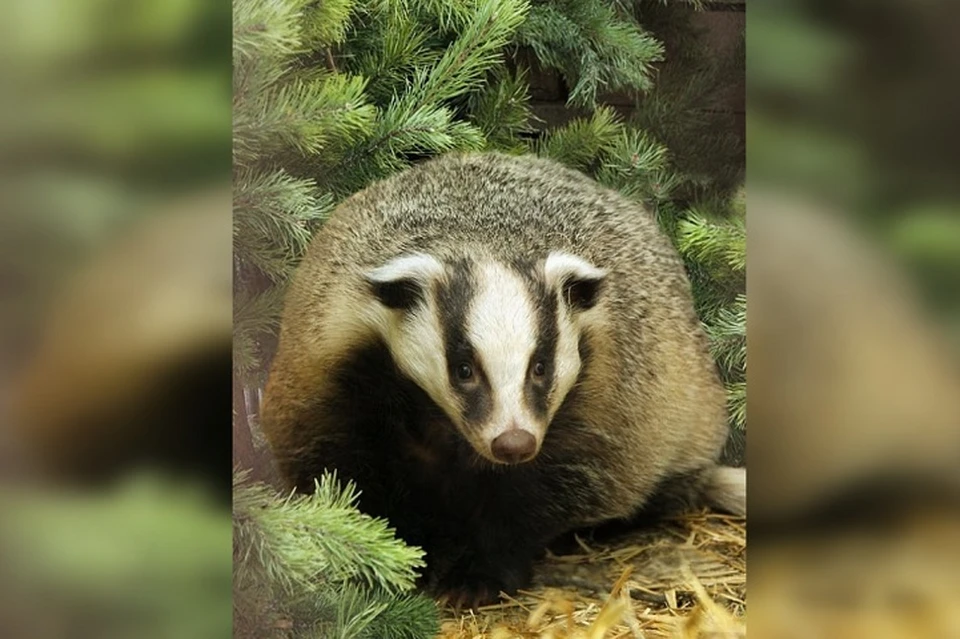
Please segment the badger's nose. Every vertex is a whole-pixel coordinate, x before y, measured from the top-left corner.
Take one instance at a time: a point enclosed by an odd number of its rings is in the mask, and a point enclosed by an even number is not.
[[[491,452],[498,461],[514,464],[522,462],[532,458],[536,451],[536,438],[528,431],[517,428],[511,428],[495,438],[491,445]]]

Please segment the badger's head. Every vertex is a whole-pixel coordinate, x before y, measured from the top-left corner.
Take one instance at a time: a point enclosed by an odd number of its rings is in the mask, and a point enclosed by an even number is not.
[[[579,339],[595,308],[606,273],[580,257],[556,251],[537,262],[514,261],[509,265],[492,260],[472,259],[445,262],[423,253],[400,255],[365,275],[373,297],[373,318],[399,369],[434,400],[479,455],[496,463],[515,464],[533,459],[540,449],[550,423],[580,373]]]

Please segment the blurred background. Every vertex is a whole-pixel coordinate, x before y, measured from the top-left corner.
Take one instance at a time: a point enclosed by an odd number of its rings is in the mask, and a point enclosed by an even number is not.
[[[118,0],[10,0],[0,32],[0,444],[0,636],[225,636],[230,632],[229,537],[231,260],[230,183],[230,5],[226,2]],[[750,630],[758,636],[957,636],[960,623],[960,521],[956,511],[960,442],[957,356],[960,345],[960,125],[959,7],[948,1],[778,0],[747,8],[748,289],[750,531]]]
[[[950,2],[874,2],[786,0],[749,4],[747,29],[748,285],[749,491],[751,632],[766,636],[953,636],[960,630],[960,523],[957,513],[960,460],[960,387],[957,370],[960,323],[957,289],[960,279],[960,158],[957,139],[960,6]]]
[[[231,230],[230,205],[230,3],[189,0],[11,0],[0,25],[0,525],[0,637],[230,636],[231,628],[230,430]]]

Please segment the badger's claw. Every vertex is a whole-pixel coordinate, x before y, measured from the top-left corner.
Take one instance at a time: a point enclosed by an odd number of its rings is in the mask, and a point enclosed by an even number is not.
[[[438,602],[443,606],[448,606],[458,613],[470,609],[475,610],[484,605],[496,603],[499,599],[501,588],[494,584],[484,580],[465,580],[463,584],[456,586],[451,586],[443,588],[438,598]]]

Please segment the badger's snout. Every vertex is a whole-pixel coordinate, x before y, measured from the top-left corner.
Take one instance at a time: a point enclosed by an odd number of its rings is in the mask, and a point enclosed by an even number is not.
[[[533,458],[537,452],[537,444],[536,437],[528,431],[514,427],[497,436],[491,443],[491,451],[496,460],[504,463],[515,464],[527,461]]]

